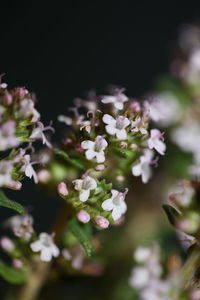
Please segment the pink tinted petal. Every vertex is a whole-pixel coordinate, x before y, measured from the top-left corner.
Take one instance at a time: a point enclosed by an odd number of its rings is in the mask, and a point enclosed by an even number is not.
[[[124,121],[124,128],[126,128],[130,123],[129,119],[127,118],[125,118]]]
[[[123,140],[127,139],[127,134],[125,129],[121,129],[123,130],[118,130],[116,134],[116,135],[119,140]]]
[[[114,125],[116,124],[116,120],[110,115],[109,114],[105,114],[103,117],[103,119],[102,119],[105,124]]]
[[[112,216],[114,221],[118,220],[121,216],[121,212],[119,208],[117,207],[115,207],[112,212]]]
[[[112,126],[114,125],[107,125],[105,128],[107,133],[111,135],[115,135],[117,131],[118,130],[114,127]]]
[[[117,190],[113,189],[112,188],[111,193],[113,198],[117,196],[119,193]]]
[[[42,249],[42,245],[40,241],[39,240],[30,244],[30,248],[31,248],[33,252],[37,252],[41,250]]]
[[[101,102],[105,104],[110,103],[114,103],[116,101],[116,97],[114,96],[104,96],[106,97],[102,99]]]
[[[79,200],[82,202],[84,202],[88,200],[90,192],[89,190],[85,190],[82,192],[80,192],[79,196]]]
[[[123,103],[121,102],[115,102],[115,105],[114,103],[115,108],[119,109],[117,110],[122,110],[123,108]]]
[[[106,200],[102,203],[102,206],[103,210],[108,211],[112,210],[113,208],[113,203],[111,198]]]
[[[140,176],[142,172],[141,168],[141,164],[138,164],[132,167],[132,174],[135,176]]]
[[[105,160],[105,156],[103,151],[102,151],[98,153],[96,153],[96,157],[97,163],[103,163]]]
[[[96,155],[96,152],[92,150],[87,150],[85,153],[85,155],[88,160],[92,160]]]
[[[46,261],[47,262],[51,261],[52,256],[51,251],[49,248],[44,247],[41,251],[41,253],[40,257],[42,261]]]
[[[52,255],[55,257],[58,257],[60,253],[60,252],[57,246],[53,244],[51,248]]]
[[[149,165],[145,165],[147,166],[143,167],[143,170],[141,176],[142,174],[142,181],[143,183],[147,183],[149,180],[151,176],[151,167],[150,169]]]
[[[166,146],[164,142],[160,140],[156,140],[154,144],[154,147],[157,151],[159,153],[162,155],[164,155],[165,149],[166,151]]]
[[[122,200],[120,207],[121,214],[124,214],[127,210],[127,206],[125,202],[123,201]]]
[[[87,141],[83,141],[81,144],[81,148],[84,149],[93,149],[94,147],[94,142],[93,141],[85,140]]]

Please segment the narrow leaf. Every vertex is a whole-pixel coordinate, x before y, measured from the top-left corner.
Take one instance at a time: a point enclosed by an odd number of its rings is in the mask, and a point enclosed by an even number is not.
[[[24,209],[22,205],[18,203],[7,198],[5,194],[0,189],[0,206],[12,209],[23,215],[24,213]]]
[[[54,151],[56,154],[61,156],[68,162],[72,165],[78,168],[78,169],[85,170],[85,166],[78,160],[73,158],[70,158],[68,154],[65,152],[61,150],[57,149],[54,150]]]
[[[91,239],[91,231],[89,227],[91,225],[87,224],[80,224],[76,218],[71,218],[68,222],[69,229],[78,240],[84,248],[86,253],[88,257],[90,257],[92,256],[94,251]]]
[[[169,205],[165,204],[164,206],[163,204],[163,208],[167,216],[170,223],[174,226],[176,224],[176,220],[179,215],[178,211],[173,207]]]
[[[7,281],[13,284],[21,284],[25,282],[26,280],[27,274],[28,273],[23,270],[20,270],[13,267],[7,266],[4,262],[0,260],[0,276],[1,276]]]

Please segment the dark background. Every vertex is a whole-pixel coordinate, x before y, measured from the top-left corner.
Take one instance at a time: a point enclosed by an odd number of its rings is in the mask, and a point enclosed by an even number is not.
[[[106,84],[116,84],[127,88],[127,94],[133,96],[140,96],[153,87],[154,80],[161,74],[167,71],[173,46],[177,39],[178,29],[181,24],[199,21],[200,13],[200,5],[192,1],[160,1],[158,5],[155,1],[77,1],[72,1],[1,1],[0,10],[0,73],[6,73],[4,80],[11,87],[21,85],[36,93],[38,100],[37,108],[41,112],[42,120],[46,124],[53,119],[56,128],[57,115],[67,113],[67,109],[75,97],[84,96],[84,92],[91,88],[96,88],[98,93],[103,93]],[[26,180],[23,191],[11,193],[12,198],[20,201],[26,205],[30,203],[34,206],[35,226],[40,231],[46,230],[54,215],[54,207],[49,204],[50,199],[38,195],[32,182]],[[2,220],[9,214],[5,209],[0,209],[0,220]]]

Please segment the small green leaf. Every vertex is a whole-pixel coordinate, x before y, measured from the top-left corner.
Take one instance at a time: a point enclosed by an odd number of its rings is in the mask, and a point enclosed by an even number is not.
[[[5,194],[0,190],[0,206],[8,208],[15,210],[19,213],[23,215],[24,213],[24,209],[22,205],[18,203],[7,198]]]
[[[79,169],[84,170],[86,169],[84,165],[78,160],[73,158],[72,157],[71,159],[67,153],[63,151],[58,149],[54,149],[55,154],[62,156],[64,159],[72,165],[78,168]]]
[[[179,214],[177,210],[173,207],[169,205],[165,204],[164,206],[163,204],[163,208],[167,216],[170,223],[174,226],[176,223],[176,219],[178,218]]]
[[[78,240],[84,248],[86,253],[88,257],[91,257],[93,255],[94,251],[91,239],[91,233],[90,224],[80,224],[76,218],[71,218],[68,222],[69,229]]]
[[[13,267],[7,266],[4,262],[0,260],[0,276],[1,276],[7,281],[13,284],[21,284],[25,282],[26,281],[27,273],[26,271],[17,269]]]

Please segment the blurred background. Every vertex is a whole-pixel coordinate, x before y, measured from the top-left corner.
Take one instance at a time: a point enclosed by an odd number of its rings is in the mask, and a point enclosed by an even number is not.
[[[177,40],[180,24],[198,22],[200,14],[200,5],[192,1],[176,3],[168,1],[159,4],[145,1],[77,1],[70,2],[58,1],[5,1],[1,3],[0,68],[0,73],[6,73],[4,80],[10,87],[23,86],[36,93],[38,102],[37,107],[45,124],[52,120],[57,131],[61,128],[57,121],[57,117],[60,113],[65,114],[73,99],[78,96],[84,97],[86,91],[95,88],[98,94],[105,94],[105,87],[109,84],[115,84],[125,87],[127,96],[141,97],[147,92],[152,89],[158,76],[168,71],[169,62],[174,50],[174,45]],[[159,219],[167,228],[167,234],[173,245],[174,238],[161,210],[158,215],[152,208],[156,204],[156,200],[159,196],[157,189],[158,182],[162,187],[162,176],[158,181],[159,169],[154,180],[149,183],[153,186],[151,197],[147,194],[148,185],[144,188],[139,180],[133,182],[137,199],[141,199],[137,213],[134,217],[134,210],[139,203],[132,203],[131,219],[125,237],[122,233],[124,228],[113,228],[104,241],[109,264],[105,276],[98,278],[69,278],[59,284],[56,292],[60,299],[94,299],[93,295],[96,289],[101,290],[95,299],[102,299],[106,297],[118,299],[133,299],[132,293],[125,298],[123,290],[123,283],[127,291],[126,277],[121,278],[123,271],[129,275],[131,264],[132,243],[128,243],[130,236],[136,235],[136,240],[147,242],[152,239],[151,232],[155,235],[160,235],[154,230],[158,223],[150,221]],[[27,180],[22,191],[6,193],[12,198],[18,196],[19,202],[33,207],[33,214],[35,218],[35,228],[39,231],[47,230],[60,204],[50,204],[51,197],[39,194],[33,183]],[[141,213],[145,224],[152,224],[152,231],[149,226],[141,225],[139,233],[136,234],[140,209],[148,214]],[[5,209],[0,209],[0,222],[13,213]],[[55,286],[48,285],[49,299],[55,299]],[[109,239],[115,240],[115,254],[107,245]],[[128,261],[123,259],[120,252],[129,257]],[[143,210],[143,204],[148,195],[148,202]],[[5,286],[4,282],[0,280],[0,287]],[[120,281],[122,288],[117,290]],[[133,201],[131,195],[129,201]]]

